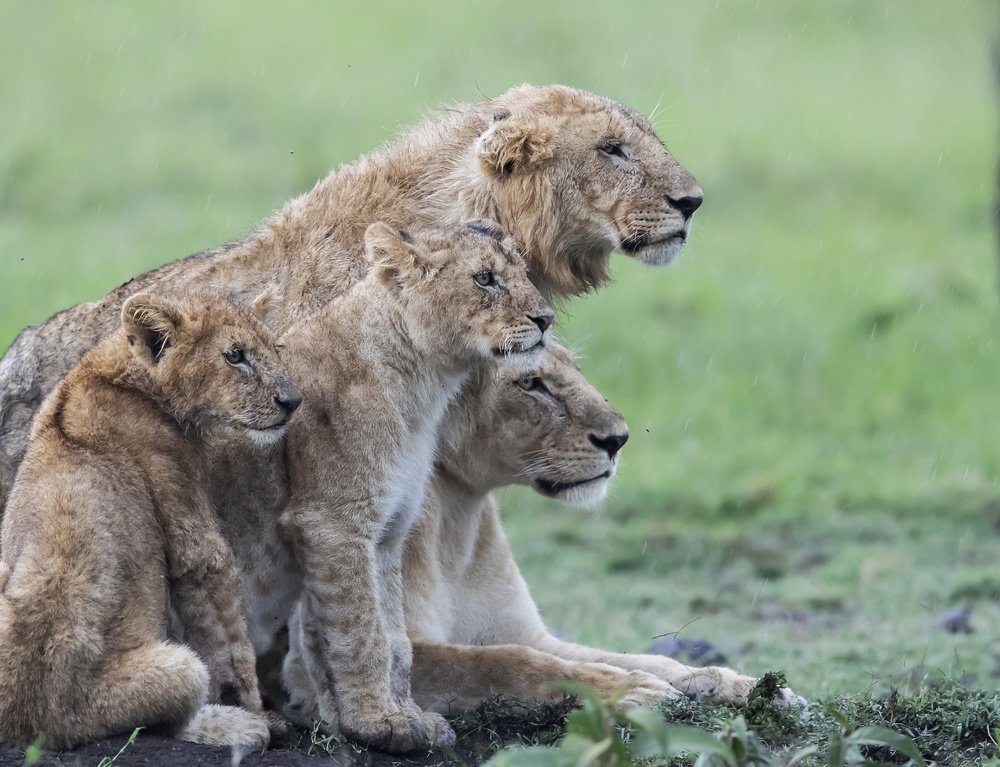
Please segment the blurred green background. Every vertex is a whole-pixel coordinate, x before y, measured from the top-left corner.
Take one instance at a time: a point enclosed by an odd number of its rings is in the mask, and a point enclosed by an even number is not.
[[[297,2],[9,2],[3,4],[0,41],[0,347],[62,307],[97,298],[135,273],[239,236],[329,170],[373,149],[441,103],[497,95],[514,84],[559,82],[595,91],[651,115],[665,144],[700,181],[707,196],[684,256],[673,268],[651,271],[617,255],[615,285],[567,305],[558,329],[580,351],[583,370],[624,414],[633,428],[612,498],[598,511],[569,510],[514,490],[501,498],[515,551],[548,622],[565,637],[638,652],[664,633],[711,640],[737,668],[755,674],[782,667],[796,691],[811,696],[923,683],[942,675],[994,689],[1000,672],[1000,313],[992,216],[1000,132],[991,52],[1000,26],[995,0],[618,2]],[[950,634],[937,624],[944,609],[968,607],[969,633]]]

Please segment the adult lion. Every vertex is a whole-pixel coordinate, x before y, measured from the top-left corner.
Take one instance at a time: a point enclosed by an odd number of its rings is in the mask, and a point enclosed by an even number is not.
[[[191,288],[213,288],[253,297],[269,289],[283,297],[272,321],[282,327],[309,315],[362,278],[368,269],[362,240],[368,225],[380,220],[401,228],[427,224],[457,224],[468,219],[493,219],[510,235],[526,258],[532,282],[548,297],[580,294],[605,282],[608,256],[617,249],[652,265],[669,263],[681,249],[702,198],[697,182],[666,150],[645,118],[614,101],[563,86],[520,86],[495,99],[446,109],[391,145],[327,176],[308,192],[293,200],[246,238],[151,271],[119,287],[102,300],[70,309],[21,334],[0,363],[0,451],[10,470],[23,458],[31,419],[47,392],[99,339],[113,329],[123,301],[138,291],[165,293]],[[214,500],[240,565],[249,567],[242,589],[251,637],[258,652],[267,648],[275,631],[286,622],[291,602],[259,582],[277,573],[291,585],[300,577],[299,565],[277,528],[277,516],[286,499],[283,462],[275,454],[250,452],[245,442],[235,437],[216,446]]]

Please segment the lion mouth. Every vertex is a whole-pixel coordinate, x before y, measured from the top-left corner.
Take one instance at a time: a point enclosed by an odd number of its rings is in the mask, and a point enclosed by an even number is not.
[[[645,249],[663,245],[668,245],[675,242],[682,245],[686,242],[687,234],[684,230],[682,230],[655,239],[651,239],[648,233],[640,233],[632,235],[621,240],[620,245],[621,251],[626,254],[633,255]]]
[[[536,343],[529,347],[507,348],[507,349],[496,347],[492,349],[493,355],[499,357],[510,356],[516,354],[533,354],[542,350],[546,347],[544,334]]]
[[[535,480],[540,492],[547,496],[552,497],[571,489],[603,480],[609,479],[611,475],[610,470],[588,479],[570,482],[558,482],[542,479]]]

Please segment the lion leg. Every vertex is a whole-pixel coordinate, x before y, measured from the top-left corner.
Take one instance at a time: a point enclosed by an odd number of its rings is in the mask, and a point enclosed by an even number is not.
[[[46,745],[65,748],[132,730],[139,726],[162,728],[169,732],[176,732],[184,727],[204,702],[208,686],[208,674],[204,664],[192,651],[182,646],[160,642],[153,642],[129,651],[112,654],[101,666],[101,671],[90,680],[86,707],[60,720],[49,723],[51,734],[58,734],[58,742],[47,738]]]
[[[560,640],[547,633],[535,637],[531,645],[565,659],[581,662],[603,663],[625,669],[650,673],[669,683],[678,690],[692,699],[707,702],[743,705],[758,679],[724,667],[692,667],[668,657],[648,654],[613,653]],[[801,706],[805,701],[790,690],[782,689],[775,702]]]
[[[433,735],[414,706],[400,706],[393,698],[391,690],[391,647],[386,628],[374,548],[376,533],[364,520],[378,517],[378,513],[366,508],[341,508],[332,516],[324,504],[288,507],[285,513],[285,527],[295,542],[305,573],[304,592],[313,599],[324,642],[324,666],[332,678],[340,729],[347,736],[363,744],[392,753],[405,753],[431,745]],[[331,531],[331,524],[341,528]]]
[[[573,662],[521,645],[472,646],[452,645],[416,640],[413,644],[413,690],[416,701],[422,708],[446,714],[475,707],[498,696],[526,703],[555,702],[565,694],[557,689],[541,690],[543,684],[565,680],[591,685],[606,699],[612,699],[628,688],[628,692],[619,699],[619,706],[653,705],[681,694],[670,685],[653,675],[638,671],[628,671],[605,664]]]
[[[320,721],[331,733],[339,729],[339,716],[333,694],[333,685],[324,665],[325,651],[322,636],[322,630],[307,602],[308,597],[304,597],[297,603],[288,623],[289,647],[283,662],[281,675],[282,685],[288,698],[283,712],[294,722],[302,726],[308,726],[314,721]]]
[[[184,639],[204,660],[210,672],[209,701],[218,702],[231,690],[237,703],[251,712],[260,713],[263,709],[256,673],[255,653],[248,637],[247,626],[241,607],[238,579],[235,570],[235,562],[230,555],[221,567],[210,570],[207,576],[202,572],[186,573],[175,580],[172,591],[172,601],[182,626]]]
[[[434,744],[441,745],[454,745],[456,738],[455,732],[439,712],[422,710],[413,699],[411,689],[411,677],[413,662],[413,648],[405,626],[403,600],[402,559],[402,542],[388,555],[382,572],[383,602],[392,660],[390,683],[395,701],[415,713],[426,728]]]

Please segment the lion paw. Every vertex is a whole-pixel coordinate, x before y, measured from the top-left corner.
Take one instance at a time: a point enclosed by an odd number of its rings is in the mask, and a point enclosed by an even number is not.
[[[448,722],[441,714],[433,712],[421,712],[420,717],[421,721],[427,729],[434,746],[454,746],[456,739],[456,734]]]
[[[806,699],[796,694],[791,689],[783,687],[779,689],[774,698],[774,704],[797,708],[804,708],[807,704]]]
[[[423,719],[430,713],[408,708],[407,709],[369,713],[363,717],[353,716],[346,712],[341,713],[340,730],[344,735],[368,747],[394,754],[404,754],[423,748],[428,748],[435,737]],[[428,723],[433,723],[433,727],[438,727],[437,721],[428,719]],[[444,725],[450,731],[450,727],[444,721]],[[440,715],[432,715],[442,719]]]
[[[626,683],[629,689],[617,702],[617,708],[623,710],[635,707],[651,707],[665,701],[681,697],[682,693],[669,683],[651,674],[640,671],[631,671],[626,674]]]
[[[269,722],[263,715],[253,713],[240,707],[214,704],[206,704],[199,709],[188,723],[177,735],[177,739],[208,745],[237,746],[244,745],[256,749],[266,748],[270,741],[270,729]]]
[[[731,669],[720,667],[707,667],[703,668],[691,668],[684,678],[674,681],[675,687],[694,701],[742,705],[746,703],[750,692],[758,681],[753,677],[739,674]]]

